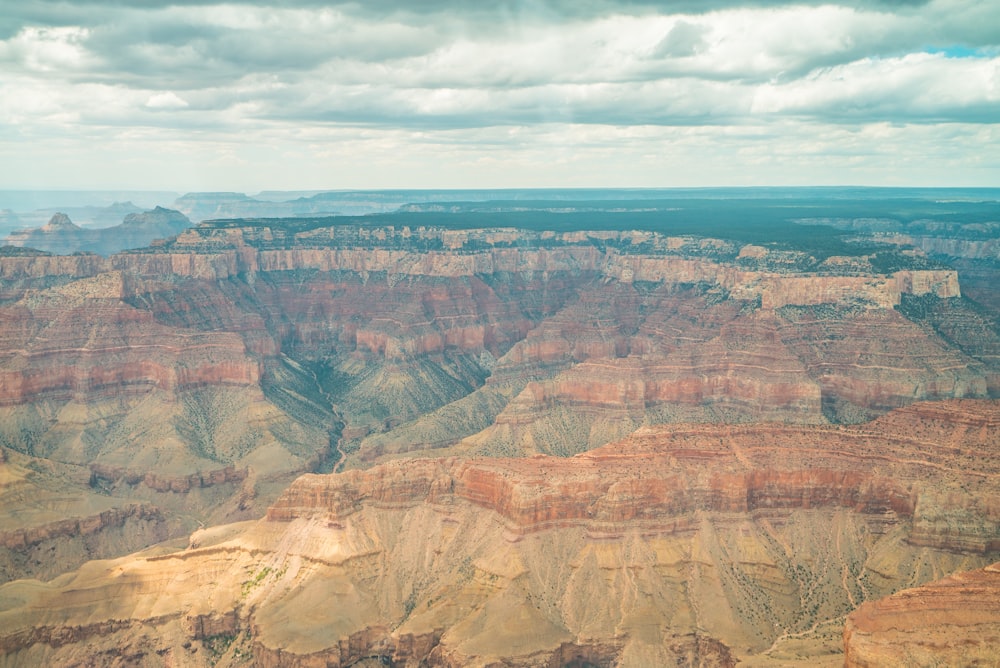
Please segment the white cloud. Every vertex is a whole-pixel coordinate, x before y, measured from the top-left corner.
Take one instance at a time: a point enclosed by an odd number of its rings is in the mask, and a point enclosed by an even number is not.
[[[0,43],[0,61],[11,61],[30,71],[42,73],[69,70],[78,70],[93,64],[93,58],[83,45],[91,32],[87,29],[79,26],[63,27],[48,27],[26,26],[12,38]]]
[[[172,91],[156,93],[149,97],[145,104],[146,108],[162,110],[171,110],[182,109],[188,107],[189,103]]]
[[[37,173],[68,186],[83,177],[116,180],[205,177],[205,187],[279,187],[267,179],[310,180],[301,187],[421,185],[689,185],[717,183],[885,182],[891,178],[996,182],[1000,81],[1000,22],[974,0],[938,0],[893,11],[894,3],[709,3],[686,3],[687,13],[671,13],[658,3],[596,1],[570,16],[570,4],[517,2],[471,9],[454,2],[419,2],[419,11],[390,0],[325,7],[313,2],[262,4],[144,3],[142,7],[89,0],[86,12],[56,3],[35,23],[15,24],[0,49],[0,155],[37,165]],[[0,187],[23,181],[34,171],[0,170]],[[197,184],[151,182],[137,185],[196,189]],[[976,54],[966,58],[948,58],[934,49]],[[58,26],[59,11],[73,24]],[[115,151],[131,146],[127,160]]]
[[[758,113],[799,113],[834,118],[840,117],[881,118],[896,120],[916,119],[930,121],[945,119],[957,120],[969,115],[971,120],[1000,120],[1000,58],[948,58],[941,54],[919,53],[891,59],[867,59],[815,72],[804,78],[785,84],[761,86],[755,97],[752,110]]]

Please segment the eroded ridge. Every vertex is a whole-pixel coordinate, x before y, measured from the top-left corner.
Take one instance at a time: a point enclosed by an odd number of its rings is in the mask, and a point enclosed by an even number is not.
[[[383,463],[365,471],[303,476],[259,520],[197,531],[184,551],[159,550],[87,565],[50,583],[19,581],[0,587],[0,645],[10,661],[73,663],[86,653],[133,661],[153,654],[194,665],[234,665],[251,655],[260,666],[348,665],[367,657],[384,658],[398,665],[562,665],[575,660],[595,665],[734,664],[737,659],[842,661],[838,642],[823,635],[859,604],[955,572],[983,567],[997,560],[999,465],[995,456],[998,403],[985,399],[910,405],[869,424],[850,427],[798,425],[676,425],[642,429],[622,441],[573,457],[490,459],[435,458]]]

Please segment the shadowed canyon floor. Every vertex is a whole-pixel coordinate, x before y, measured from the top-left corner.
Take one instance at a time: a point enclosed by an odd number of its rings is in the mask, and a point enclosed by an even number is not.
[[[838,255],[717,239],[609,230],[586,233],[331,225],[336,219],[208,222],[151,248],[110,256],[52,256],[20,248],[0,256],[0,576],[0,664],[343,665],[390,656],[396,665],[712,665],[841,665],[845,616],[860,606],[858,621],[894,608],[866,603],[1000,558],[1000,408],[1000,329],[991,302],[963,297],[959,272],[896,239],[876,249],[837,242]],[[997,268],[978,255],[971,279],[980,291]]]

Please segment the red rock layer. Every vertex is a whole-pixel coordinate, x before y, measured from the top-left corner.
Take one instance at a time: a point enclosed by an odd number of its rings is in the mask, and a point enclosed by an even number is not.
[[[533,413],[546,412],[552,405],[642,412],[647,408],[662,404],[699,406],[707,404],[736,406],[759,419],[783,419],[791,421],[816,421],[821,411],[821,388],[809,379],[801,363],[778,339],[773,316],[750,316],[721,325],[714,339],[672,349],[670,343],[637,337],[625,338],[616,346],[620,349],[645,348],[647,353],[622,359],[609,355],[590,357],[548,382],[531,384],[509,412],[498,417],[499,423],[530,420]]]
[[[210,281],[195,279],[184,279],[173,276],[147,277],[125,274],[122,299],[129,305],[137,309],[151,313],[157,323],[178,329],[205,332],[233,332],[242,338],[249,353],[260,356],[276,356],[280,349],[269,328],[267,314],[258,310],[256,293],[252,287],[239,281]]]
[[[78,300],[58,296],[50,300],[0,308],[0,323],[10,324],[0,330],[0,405],[18,404],[41,396],[58,399],[140,392],[150,387],[172,390],[209,384],[250,385],[258,382],[260,374],[259,362],[248,357],[243,342],[234,334],[183,331],[157,324],[150,313],[131,307],[117,299],[93,298]]]
[[[317,229],[283,242],[297,248],[273,249],[281,229],[193,230],[181,235],[167,252],[132,252],[105,258],[93,256],[20,256],[0,258],[0,296],[9,301],[25,297],[31,290],[67,281],[71,289],[84,279],[118,271],[121,280],[114,295],[93,296],[77,289],[79,303],[71,314],[80,331],[60,331],[61,303],[49,308],[24,298],[0,316],[3,350],[24,351],[24,358],[0,365],[0,403],[16,403],[51,392],[61,397],[145,386],[171,388],[210,383],[256,384],[260,370],[246,355],[273,356],[280,352],[314,358],[345,348],[388,360],[451,350],[514,356],[498,370],[498,379],[518,375],[511,366],[668,355],[714,330],[727,307],[759,298],[763,307],[863,300],[886,308],[898,303],[900,293],[959,295],[955,272],[899,272],[891,277],[799,276],[750,271],[704,259],[667,254],[627,255],[589,245],[419,252],[381,246],[401,234],[410,245],[443,239],[447,233],[431,231]],[[634,369],[590,368],[541,391],[554,402],[602,405],[717,402],[724,396],[759,419],[778,416],[756,408],[770,404],[792,415],[818,416],[815,384],[791,378],[804,365],[824,393],[878,411],[905,404],[909,397],[981,396],[988,390],[985,380],[952,370],[934,377],[928,372],[961,367],[953,356],[928,354],[913,372],[877,355],[866,365],[849,365],[853,350],[836,351],[831,368],[809,333],[795,332],[754,340],[742,349],[698,351],[643,368],[654,377],[641,388],[623,387],[621,375]],[[741,300],[716,309],[707,327],[663,315],[661,308],[683,318],[690,310],[675,293],[699,284]],[[121,330],[114,360],[94,337],[114,337],[113,324]],[[470,232],[463,236],[496,243],[515,233]],[[340,239],[357,238],[358,247],[320,248],[308,246]],[[38,335],[46,327],[50,346],[30,347],[23,339]],[[649,298],[635,282],[662,284],[658,294]],[[851,344],[876,339],[868,329],[848,338]],[[552,315],[558,320],[525,339],[535,326]],[[579,243],[573,235],[560,235],[562,244]],[[173,331],[151,327],[150,316]],[[241,337],[245,350],[239,350],[230,334]],[[161,343],[154,351],[142,335]],[[894,370],[872,377],[871,368]],[[603,235],[631,239],[628,233]]]
[[[71,518],[39,526],[0,532],[0,547],[15,550],[22,550],[27,547],[46,541],[63,538],[74,538],[94,534],[110,527],[120,527],[130,519],[163,521],[162,513],[158,508],[141,504],[133,504],[123,508],[113,508],[94,516],[82,518]]]
[[[936,337],[930,337],[921,327],[905,318],[898,311],[882,309],[833,309],[834,313],[822,314],[806,309],[784,309],[778,329],[779,339],[803,364],[809,376],[820,385],[829,415],[844,421],[868,419],[881,412],[905,405],[916,398],[931,399],[987,396],[987,382],[980,365]]]
[[[326,515],[334,520],[348,516],[368,502],[385,508],[446,501],[448,495],[491,509],[503,517],[514,532],[531,532],[582,524],[598,532],[621,531],[623,522],[640,521],[660,530],[684,527],[683,517],[696,510],[740,513],[765,508],[802,508],[840,506],[871,513],[895,512],[904,517],[914,513],[911,495],[898,484],[857,471],[826,469],[737,472],[740,466],[731,453],[669,449],[666,445],[660,453],[623,459],[581,456],[571,460],[545,458],[491,462],[487,461],[431,460],[383,465],[364,472],[349,472],[335,478],[311,475],[302,476],[268,511],[267,518],[276,521],[288,521],[303,516]],[[685,468],[711,466],[712,473],[694,483],[689,472],[673,472],[677,464]]]
[[[113,484],[122,481],[129,485],[141,484],[156,492],[186,493],[194,489],[204,488],[222,484],[240,482],[246,479],[248,471],[229,466],[210,471],[198,472],[181,476],[171,476],[151,472],[141,473],[127,470],[121,467],[93,463],[90,467],[92,478],[92,484]]]
[[[503,297],[477,277],[448,280],[416,276],[394,284],[385,278],[368,281],[358,273],[312,274],[306,282],[292,273],[272,275],[255,286],[255,299],[274,326],[279,339],[291,350],[308,352],[348,347],[383,359],[435,353],[448,349],[475,351],[490,350],[499,356],[522,337],[532,325],[519,308],[518,296],[531,289],[530,285],[511,285],[511,292]],[[563,288],[562,299],[570,293]]]
[[[848,616],[844,629],[845,665],[852,668],[869,668],[892,665],[950,665],[983,666],[1000,664],[1000,562],[980,570],[957,574],[927,585],[902,591],[883,599],[865,603]]]
[[[963,513],[981,522],[977,536],[996,539],[1000,530],[990,517],[1000,480],[1000,461],[994,456],[1000,401],[966,401],[911,405],[864,426],[688,425],[641,430],[630,438],[576,457],[493,460],[427,459],[391,462],[368,470],[299,478],[271,508],[265,520],[197,532],[187,550],[94,563],[51,584],[7,584],[0,649],[12,661],[69,663],[95,651],[162,652],[175,661],[205,666],[212,639],[221,634],[266,666],[349,665],[367,659],[414,665],[454,666],[508,660],[505,665],[733,665],[736,652],[763,660],[776,638],[804,640],[812,622],[839,618],[848,606],[936,568],[989,563],[983,555],[963,555],[908,546],[903,537],[934,503],[945,523]],[[961,525],[942,546],[949,550],[972,549]],[[961,490],[980,505],[953,509],[947,493]]]
[[[269,520],[282,521],[319,515],[335,521],[358,511],[365,503],[388,507],[445,502],[451,497],[489,508],[504,518],[512,532],[527,533],[554,527],[581,525],[597,533],[616,532],[636,520],[656,530],[683,529],[688,515],[697,510],[745,513],[770,508],[847,507],[863,513],[892,513],[901,518],[913,518],[915,541],[929,541],[942,548],[982,552],[996,549],[1000,542],[1000,492],[996,485],[1000,462],[990,456],[996,446],[997,403],[972,401],[943,406],[922,404],[898,412],[885,422],[853,428],[817,428],[774,425],[733,426],[701,425],[642,430],[627,440],[567,459],[546,457],[500,460],[434,459],[390,462],[365,471],[351,471],[335,476],[306,475],[295,482],[266,513]],[[975,510],[936,493],[942,484],[969,479],[980,488]],[[899,420],[912,420],[910,433],[923,434],[919,426],[935,430],[940,447],[917,436],[907,437],[891,427]],[[968,419],[981,427],[969,429]]]

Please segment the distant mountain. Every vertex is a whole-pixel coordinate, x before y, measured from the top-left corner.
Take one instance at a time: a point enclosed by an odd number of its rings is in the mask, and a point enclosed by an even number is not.
[[[39,230],[46,234],[73,234],[83,230],[79,226],[75,225],[65,213],[55,213],[46,225]]]
[[[35,228],[43,226],[57,213],[66,215],[80,228],[104,228],[119,225],[125,216],[132,213],[140,213],[153,207],[139,207],[131,201],[116,202],[106,206],[89,205],[48,207],[31,211],[10,211],[8,216],[0,215],[0,233],[9,233],[22,228]]]
[[[9,209],[20,213],[25,212],[43,210],[68,212],[72,209],[80,207],[107,207],[119,202],[129,201],[146,210],[159,204],[173,201],[178,196],[176,192],[164,191],[113,190],[109,191],[71,190],[0,190],[0,209]]]
[[[11,233],[5,241],[6,245],[33,248],[61,255],[83,252],[107,255],[124,250],[148,246],[154,240],[175,236],[192,225],[191,221],[180,212],[157,206],[154,210],[138,213],[129,213],[119,225],[96,229],[88,229],[77,226],[65,213],[55,213],[43,227],[18,230]],[[128,207],[132,205],[126,204],[119,206]]]
[[[111,227],[121,223],[125,216],[142,212],[149,209],[149,207],[140,207],[130,201],[115,202],[105,207],[80,207],[61,210],[66,213],[83,227],[100,228]]]
[[[400,191],[392,193],[374,191],[368,192],[334,191],[313,193],[285,193],[271,192],[263,193],[256,198],[240,193],[223,192],[189,193],[177,199],[173,206],[197,223],[206,220],[244,218],[288,218],[306,216],[361,215],[394,211],[415,198],[421,201],[428,195],[422,192]]]
[[[200,192],[186,194],[174,200],[173,207],[195,222],[216,218],[226,218],[243,211],[259,202],[243,193],[229,192]]]

